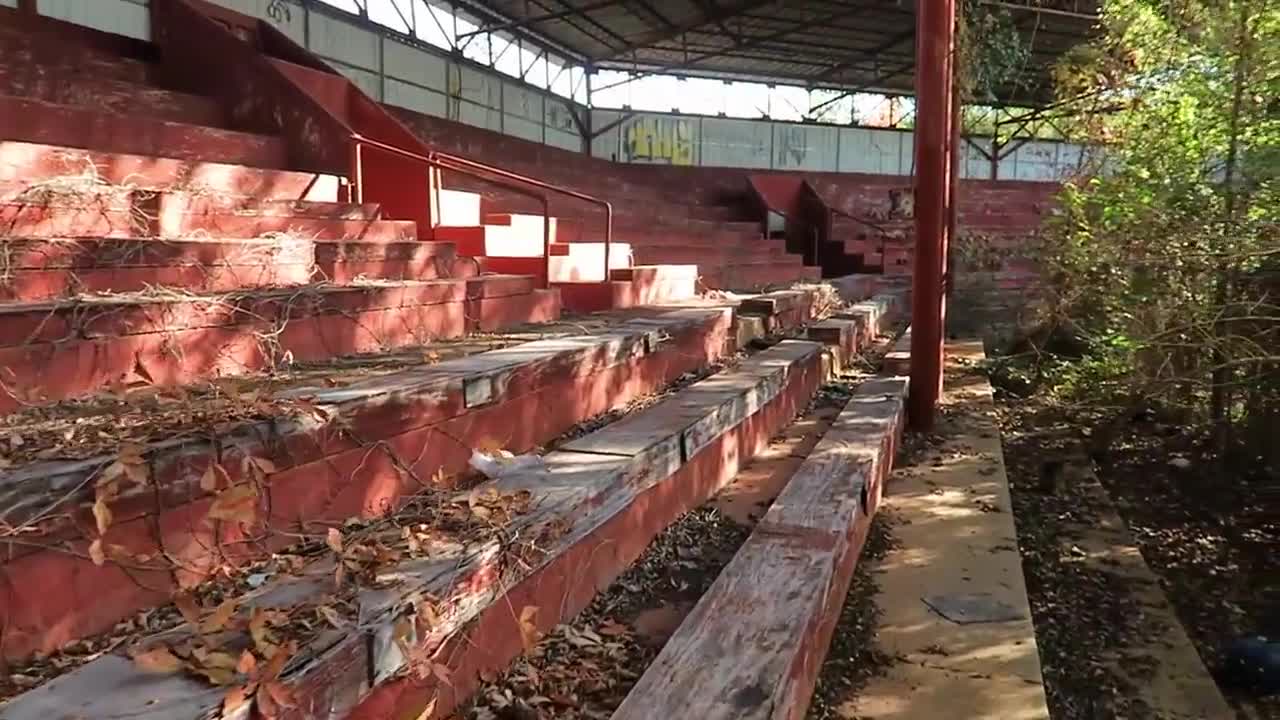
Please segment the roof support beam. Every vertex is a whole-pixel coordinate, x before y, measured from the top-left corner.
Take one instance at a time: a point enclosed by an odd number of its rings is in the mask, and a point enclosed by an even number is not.
[[[882,53],[914,36],[914,28],[890,37],[885,41],[874,47],[857,53],[848,59],[834,65],[815,78],[818,83],[835,76],[842,70],[849,68],[861,59],[873,59],[875,55]]]
[[[458,34],[458,39],[463,39],[473,35],[489,32],[527,28],[545,22],[567,18],[578,14],[621,4],[625,0],[601,0],[583,6],[520,19],[493,25],[487,25],[471,32]]]
[[[612,60],[622,57],[636,50],[676,38],[685,33],[703,26],[726,21],[742,13],[773,4],[779,0],[742,0],[733,4],[719,7],[719,11],[715,13],[705,13],[692,20],[658,32],[652,33],[613,51],[609,55],[593,58],[598,62]]]
[[[847,6],[838,11],[824,16],[795,21],[783,29],[776,30],[766,35],[750,36],[743,36],[740,41],[727,48],[700,54],[671,65],[664,66],[657,70],[645,73],[641,76],[659,73],[671,73],[694,65],[705,60],[728,55],[778,39],[809,25],[817,25],[864,11],[864,7]],[[638,78],[631,78],[599,88],[606,89],[629,82]]]

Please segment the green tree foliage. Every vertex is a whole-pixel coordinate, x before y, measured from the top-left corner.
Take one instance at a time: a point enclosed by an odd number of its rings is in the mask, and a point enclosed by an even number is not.
[[[1070,127],[1075,139],[1097,148],[1081,176],[1067,184],[1062,196],[1062,212],[1046,239],[1042,257],[1050,284],[1050,318],[1086,348],[1082,358],[1062,368],[1062,387],[1074,393],[1174,405],[1224,426],[1275,407],[1280,346],[1279,280],[1280,260],[1280,0],[1105,0],[1100,37],[1068,54],[1054,72],[1061,99],[1078,110]]]

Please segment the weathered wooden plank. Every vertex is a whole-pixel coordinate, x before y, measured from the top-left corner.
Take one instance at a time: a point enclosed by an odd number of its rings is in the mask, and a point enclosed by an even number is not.
[[[649,462],[661,464],[671,469],[752,414],[774,397],[784,384],[789,368],[820,350],[817,344],[800,341],[784,341],[750,358],[733,369],[698,382],[678,394],[641,413],[623,419],[597,432],[564,444],[564,449],[579,452],[608,454],[632,457],[645,454]]]
[[[870,381],[861,387],[781,493],[763,519],[613,715],[613,720],[645,720],[664,717],[695,717],[701,720],[791,720],[804,716],[819,668],[875,507],[870,498],[873,483],[888,470],[895,438],[902,426],[905,378]]]
[[[773,720],[790,716],[783,711],[787,701],[785,679],[796,673],[796,652],[786,652],[812,633],[809,622],[822,609],[834,563],[834,550],[814,548],[795,538],[752,535],[713,584],[614,714],[613,720],[651,720],[655,718],[697,718],[701,720]]]
[[[479,402],[461,402],[465,394],[470,400],[477,383],[488,383],[489,389],[479,394],[485,403],[501,400],[513,374],[520,373],[536,377],[553,375],[550,365],[578,368],[583,374],[626,362],[645,351],[646,336],[658,326],[670,333],[705,321],[719,310],[703,310],[658,317],[648,324],[626,324],[602,334],[537,341],[361,380],[343,387],[303,386],[280,394],[284,397],[305,397],[330,415],[324,423],[313,417],[250,422],[222,434],[216,444],[204,437],[172,438],[152,444],[146,452],[154,478],[167,478],[171,469],[190,469],[170,490],[179,495],[192,493],[209,457],[222,457],[222,464],[233,471],[239,464],[239,456],[268,456],[263,439],[287,437],[342,427],[356,412],[384,411],[390,406],[410,406],[419,425],[457,415]],[[0,472],[0,520],[12,525],[22,524],[31,514],[78,487],[81,491],[73,500],[92,501],[93,487],[85,480],[117,459],[106,455],[85,460],[40,462]],[[288,459],[295,465],[315,459],[294,446]],[[402,432],[416,426],[400,423],[396,427]],[[136,493],[152,493],[151,488],[139,488]],[[426,411],[429,405],[446,414]],[[449,398],[459,399],[447,408]],[[129,499],[129,490],[120,499]]]
[[[335,633],[298,652],[282,677],[302,701],[288,716],[305,719],[338,717],[355,706],[370,686],[403,670],[406,661],[391,638],[396,619],[411,611],[415,597],[439,597],[437,623],[408,639],[416,645],[436,649],[461,632],[509,588],[540,571],[630,506],[637,496],[672,475],[671,467],[649,463],[644,453],[628,456],[563,450],[545,456],[545,465],[494,482],[503,491],[529,490],[532,508],[506,528],[507,537],[537,538],[542,530],[554,527],[563,530],[542,546],[541,555],[515,564],[504,561],[498,540],[433,549],[428,560],[407,562],[384,574],[382,589],[362,591],[358,598],[360,632]],[[97,698],[88,717],[157,717],[198,720],[217,712],[223,693],[178,691],[172,683],[180,681],[183,689],[203,690],[203,686],[178,678],[145,674],[120,656],[105,656],[65,677],[74,683],[68,702],[93,692]],[[241,607],[290,607],[325,593],[326,584],[293,578],[270,582],[246,598]],[[768,351],[760,361],[742,372],[744,388],[787,371],[791,364],[810,359],[818,347],[811,343],[795,343]],[[65,716],[76,708],[34,691],[15,698],[0,710],[0,716],[21,719]],[[725,399],[720,391],[700,391],[690,403],[705,413],[714,411]],[[164,698],[185,693],[183,703],[170,703],[162,715],[146,715],[145,698]],[[322,566],[310,575],[321,577],[330,569]],[[171,639],[191,631],[182,629],[166,636]],[[113,688],[130,688],[127,694]]]
[[[892,441],[903,423],[903,405],[906,388],[905,378],[889,381],[871,381],[861,386],[805,461],[793,476],[757,526],[757,532],[824,534],[833,540],[847,532],[857,513],[867,514],[873,509],[872,494],[876,484],[886,473],[891,461]]]

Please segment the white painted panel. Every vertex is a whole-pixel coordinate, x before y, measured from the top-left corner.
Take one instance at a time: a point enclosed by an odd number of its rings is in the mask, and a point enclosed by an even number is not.
[[[914,175],[915,169],[915,158],[914,133],[909,131],[895,131],[900,137],[900,145],[901,149],[898,167],[896,171],[888,171],[892,174],[905,175]]]
[[[442,92],[447,92],[446,74],[448,63],[444,58],[424,50],[392,40],[388,39],[384,41],[384,72],[390,78],[394,78]]]
[[[497,76],[470,68],[452,64],[449,69],[449,94],[473,103],[496,109],[500,108],[501,81]]]
[[[17,5],[18,0],[0,0],[0,6],[13,8],[18,6]]]
[[[620,125],[616,125],[591,139],[591,152],[594,157],[617,160],[620,149]],[[592,130],[596,132],[616,122],[623,116],[622,112],[603,110],[591,110]]]
[[[39,14],[116,34],[143,39],[150,39],[150,24],[149,11],[145,0],[93,0],[89,3],[84,0],[38,0],[37,9]]]
[[[393,78],[385,78],[385,84],[386,96],[383,102],[437,117],[447,117],[448,108],[447,99],[443,93],[425,89],[413,84],[401,82]]]
[[[990,179],[991,173],[991,161],[970,143],[980,146],[983,151],[990,152],[991,140],[982,138],[973,138],[962,141],[960,148],[962,154],[961,177],[977,179]]]
[[[327,62],[349,79],[368,95],[374,99],[381,100],[382,93],[380,77],[377,73],[350,66],[335,59],[326,57],[321,58]]]
[[[464,123],[479,127],[501,132],[502,128],[501,121],[501,111],[466,101],[460,101],[455,105],[458,113],[457,119]]]
[[[852,172],[898,174],[902,134],[897,132],[865,129],[861,128],[847,128],[839,130],[839,172]]]
[[[531,121],[508,113],[503,116],[503,133],[538,143],[542,143],[542,125],[538,122]]]
[[[555,99],[546,99],[544,103],[544,122],[549,130],[555,130],[569,133],[578,137],[578,128],[571,110],[566,102]]]
[[[317,54],[340,61],[351,66],[376,72],[379,67],[379,35],[339,20],[330,18],[320,12],[310,12],[309,16],[310,30],[310,49]]]
[[[502,108],[507,115],[519,117],[540,124],[543,120],[543,96],[531,90],[523,88],[511,82],[504,82],[502,86],[503,100]]]
[[[838,128],[829,126],[807,125],[792,123],[773,123],[773,167],[779,169],[793,169],[819,171],[836,171],[836,162],[838,138]]]
[[[1065,179],[1078,173],[1087,161],[1082,145],[1065,143],[1059,146],[1057,164],[1059,177]]]
[[[582,148],[582,144],[581,137],[575,132],[565,132],[548,127],[546,130],[546,144],[556,147],[574,152],[581,152]]]
[[[757,168],[767,168],[772,165],[773,143],[773,123],[747,120],[735,120],[720,118],[706,118],[702,124],[700,148],[700,164],[710,166]]]
[[[213,0],[215,3],[254,17],[264,19],[299,44],[303,44],[305,40],[306,12],[296,0],[272,5],[271,0]]]
[[[1011,179],[1028,180],[1050,180],[1058,178],[1057,155],[1058,143],[1046,142],[1028,142],[1018,147],[1013,154],[1014,172]]]

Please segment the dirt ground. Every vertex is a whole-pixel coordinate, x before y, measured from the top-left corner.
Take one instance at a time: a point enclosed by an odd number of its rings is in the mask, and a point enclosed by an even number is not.
[[[1140,649],[1160,633],[1141,600],[1142,590],[1128,576],[1077,560],[1085,553],[1065,538],[1118,511],[1207,668],[1217,668],[1222,644],[1241,635],[1280,632],[1280,520],[1273,486],[1263,479],[1232,476],[1198,451],[1200,439],[1180,425],[1138,415],[1114,436],[1108,452],[1089,458],[1078,451],[1091,422],[1038,399],[999,393],[1001,421],[1025,573],[1036,626],[1051,713],[1055,720],[1162,717],[1142,701],[1145,667]],[[1098,494],[1068,475],[1047,486],[1043,481],[1046,461],[1065,454],[1080,455],[1106,492]],[[1241,720],[1280,720],[1280,698],[1261,698],[1223,688]]]

